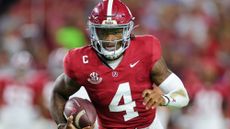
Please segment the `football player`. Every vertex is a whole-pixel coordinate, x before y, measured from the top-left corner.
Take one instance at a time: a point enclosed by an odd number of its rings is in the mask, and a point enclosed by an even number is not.
[[[139,128],[162,129],[162,127],[156,116],[156,106],[162,106],[183,107],[187,105],[189,101],[189,98],[186,90],[180,78],[169,70],[162,56],[159,40],[155,37],[150,35],[142,35],[134,36],[131,34],[134,27],[134,18],[126,5],[119,0],[102,0],[93,10],[90,15],[88,24],[90,33],[91,45],[78,49],[73,49],[68,52],[64,59],[64,73],[57,78],[53,92],[50,112],[57,124],[59,129],[77,129],[73,126],[72,117],[71,117],[66,121],[63,115],[63,108],[70,95],[74,94],[83,85],[87,91],[92,102],[97,110],[99,129],[118,128],[135,129]],[[155,83],[160,89],[153,87]],[[94,127],[86,127],[90,128]]]

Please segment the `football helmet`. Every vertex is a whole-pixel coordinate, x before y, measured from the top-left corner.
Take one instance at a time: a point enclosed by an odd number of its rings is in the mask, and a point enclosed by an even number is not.
[[[88,25],[90,34],[91,44],[94,49],[100,54],[109,60],[113,60],[119,58],[122,54],[128,47],[130,43],[130,36],[134,26],[134,21],[133,23],[134,18],[131,13],[128,7],[123,3],[119,0],[104,0],[98,4],[93,10],[90,15]],[[121,35],[119,39],[116,39],[108,40],[104,38],[99,34],[107,34],[107,36],[112,34],[117,34],[118,32]],[[105,48],[105,44],[110,47]]]

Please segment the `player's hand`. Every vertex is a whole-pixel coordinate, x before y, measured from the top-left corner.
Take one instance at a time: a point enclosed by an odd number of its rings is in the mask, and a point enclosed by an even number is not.
[[[144,96],[144,99],[143,104],[146,105],[146,109],[148,109],[152,108],[152,109],[158,106],[164,105],[165,103],[165,101],[163,97],[162,96],[163,94],[159,87],[155,87],[152,89],[147,89],[143,91],[142,96],[143,98]]]
[[[67,119],[67,123],[64,129],[77,129],[73,124],[73,116],[71,116]],[[94,129],[94,124],[93,126],[88,126],[81,129]]]
[[[67,118],[67,122],[65,128],[63,129],[77,129],[73,124],[73,116],[71,116]]]
[[[89,126],[82,128],[85,129],[94,129],[94,125],[93,126]]]

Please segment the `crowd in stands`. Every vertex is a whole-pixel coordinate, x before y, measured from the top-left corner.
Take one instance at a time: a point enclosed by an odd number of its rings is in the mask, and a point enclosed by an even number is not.
[[[170,69],[178,75],[183,81],[189,93],[190,99],[190,105],[182,109],[165,108],[163,107],[159,108],[158,114],[166,129],[230,129],[230,24],[230,0],[121,0],[127,4],[135,18],[136,27],[133,34],[151,34],[156,36],[161,42],[164,57]],[[77,47],[90,44],[87,28],[87,19],[91,10],[100,0],[18,0],[13,4],[4,13],[0,13],[0,129],[11,129],[17,127],[17,129],[55,129],[56,127],[48,112],[49,99],[53,81],[62,71],[62,59],[68,50]]]

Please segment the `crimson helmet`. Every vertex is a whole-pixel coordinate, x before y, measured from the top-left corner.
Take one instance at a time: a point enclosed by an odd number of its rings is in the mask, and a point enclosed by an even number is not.
[[[124,51],[128,48],[130,41],[130,36],[132,29],[133,31],[134,21],[133,23],[134,18],[131,13],[128,7],[123,3],[119,0],[103,0],[103,1],[96,5],[96,6],[91,13],[88,24],[90,33],[91,43],[92,46],[95,50],[106,58],[110,60],[112,60],[116,59],[121,56]],[[100,39],[98,35],[98,31],[99,29],[103,29],[108,31],[112,31],[114,29],[118,29],[123,30],[119,33],[122,33],[122,38],[111,41]],[[111,48],[111,44],[113,45],[115,49],[111,51],[107,50],[103,45],[103,43],[109,43]],[[121,45],[118,45],[118,43],[121,43]],[[118,49],[117,46],[119,46],[120,47]]]

